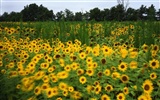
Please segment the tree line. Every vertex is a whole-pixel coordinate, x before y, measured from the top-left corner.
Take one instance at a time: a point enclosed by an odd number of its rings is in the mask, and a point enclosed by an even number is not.
[[[85,12],[76,12],[74,13],[68,9],[63,10],[65,11],[60,11],[56,13],[53,12],[53,10],[50,10],[42,5],[38,6],[38,5],[34,3],[24,7],[24,9],[19,12],[15,12],[13,11],[10,13],[4,12],[3,15],[0,16],[0,21],[14,21],[16,22],[21,20],[22,21],[62,21],[60,20],[69,21],[81,21],[85,20],[90,21],[88,20],[103,21],[128,21],[147,20],[160,20],[160,8],[157,12],[153,4],[147,8],[146,6],[142,5],[141,6],[139,9],[135,9],[130,7],[128,8],[124,7],[124,5],[119,3],[115,6],[111,7],[110,9],[106,8],[102,10],[101,10],[97,7]]]

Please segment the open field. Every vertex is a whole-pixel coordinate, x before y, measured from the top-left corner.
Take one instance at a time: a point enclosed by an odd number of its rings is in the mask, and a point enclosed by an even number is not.
[[[159,100],[160,96],[160,44],[160,32],[159,30],[160,22],[152,22],[148,21],[144,22],[96,22],[92,21],[90,22],[30,22],[26,23],[20,22],[6,22],[0,23],[0,95],[0,100],[101,100]]]

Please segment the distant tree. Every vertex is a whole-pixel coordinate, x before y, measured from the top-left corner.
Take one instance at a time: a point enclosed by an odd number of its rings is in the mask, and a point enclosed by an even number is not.
[[[147,19],[150,20],[155,20],[156,9],[155,8],[153,4],[147,9]]]
[[[141,6],[138,10],[138,19],[141,20],[146,20],[147,14],[147,10],[146,6],[142,5]]]
[[[21,12],[23,21],[40,21],[53,20],[54,15],[52,10],[49,11],[46,7],[44,7],[41,5],[39,6],[34,3],[32,5],[31,3],[28,7],[28,5],[24,7],[24,8]]]
[[[64,11],[65,15],[65,20],[69,21],[73,21],[74,20],[74,16],[73,12],[68,9],[65,9],[65,13]]]
[[[100,17],[101,13],[101,12],[99,8],[97,7],[95,8],[90,10],[90,20],[93,20],[100,21],[101,17],[100,19],[101,15]]]
[[[105,20],[109,20],[110,16],[110,10],[108,9],[104,9],[103,12],[103,19]]]
[[[90,13],[86,11],[83,15],[83,20],[89,20],[90,18]]]
[[[123,8],[124,10],[123,5],[119,4],[120,5],[115,6],[110,9],[110,20],[113,20],[120,21],[124,20],[124,13],[125,15]]]
[[[56,20],[60,21],[64,19],[64,12],[62,11],[58,12],[56,14]]]
[[[9,19],[9,14],[6,12],[4,12],[0,19],[2,20],[0,21],[8,21]]]
[[[76,11],[74,20],[77,21],[82,21],[83,17],[83,16],[82,12],[77,12]]]
[[[124,13],[122,20],[125,20],[126,18],[126,12],[129,4],[129,0],[117,0],[119,6],[120,5],[121,5],[123,9],[123,15]]]
[[[128,8],[126,12],[126,20],[131,21],[136,21],[138,19],[137,14],[138,16],[138,12],[134,9],[132,8]]]

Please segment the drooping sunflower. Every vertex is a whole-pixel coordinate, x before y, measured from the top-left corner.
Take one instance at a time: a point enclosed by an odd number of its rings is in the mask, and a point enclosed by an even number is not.
[[[85,76],[81,76],[79,79],[79,81],[81,84],[85,84],[87,80]]]
[[[149,60],[149,64],[152,69],[157,69],[159,66],[159,61],[155,59],[154,59],[150,61]]]
[[[124,74],[122,75],[121,76],[120,80],[124,83],[128,83],[129,79],[128,75]]]
[[[124,93],[118,93],[120,94],[117,94],[116,98],[117,96],[117,100],[125,100],[125,96]]]
[[[144,91],[144,93],[150,94],[153,90],[154,88],[153,89],[153,84],[151,80],[147,79],[148,80],[145,80],[142,86],[142,87]]]
[[[101,96],[101,100],[110,100],[110,97],[108,95],[104,94]]]
[[[128,64],[124,62],[121,62],[119,66],[118,64],[118,69],[123,72],[125,72],[127,70]]]

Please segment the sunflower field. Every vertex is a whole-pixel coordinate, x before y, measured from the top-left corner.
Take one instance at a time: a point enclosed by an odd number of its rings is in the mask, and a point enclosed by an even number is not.
[[[96,22],[93,21],[89,22],[1,22],[0,25],[0,100],[160,100],[160,32],[159,30],[160,22],[152,22],[148,21],[144,22]]]

